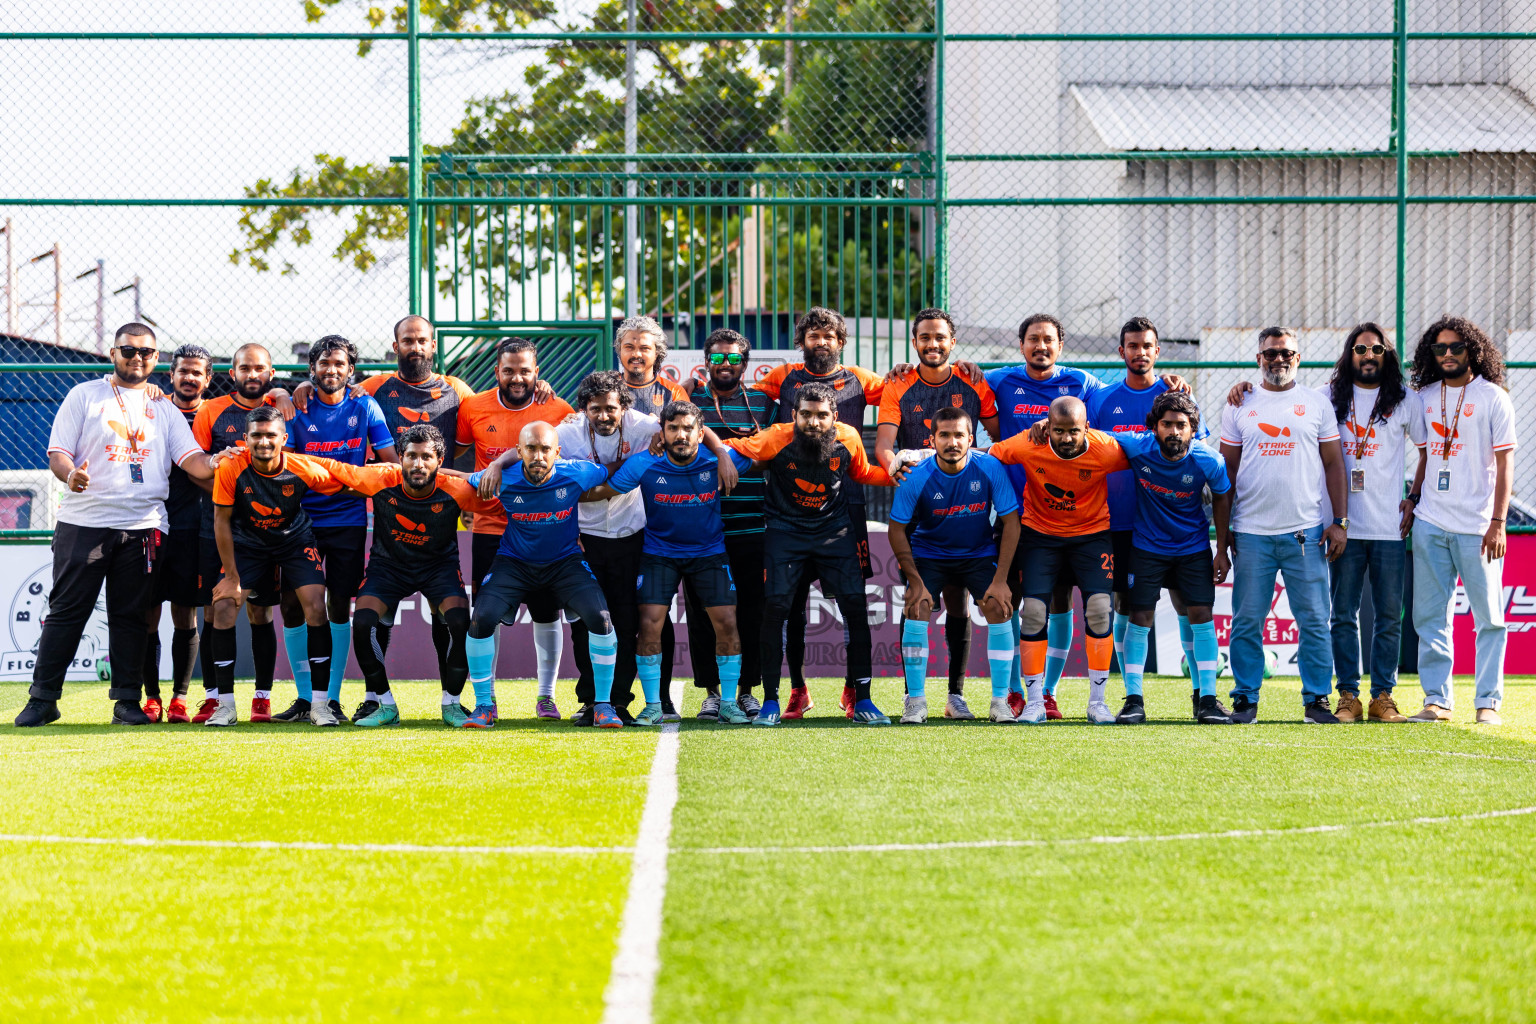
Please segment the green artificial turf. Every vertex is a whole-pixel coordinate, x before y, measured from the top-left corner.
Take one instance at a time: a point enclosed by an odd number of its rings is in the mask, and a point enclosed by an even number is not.
[[[1083,721],[1084,682],[1067,679],[1060,694],[1069,720],[1040,728],[933,720],[927,727],[856,728],[842,721],[835,682],[816,681],[813,718],[771,730],[684,723],[655,1008],[656,1021],[1512,1021],[1536,1019],[1536,814],[1414,823],[1414,819],[1536,807],[1536,683],[1510,679],[1503,727],[1473,729],[1470,685],[1459,686],[1455,725],[1304,727],[1295,680],[1267,682],[1255,727],[1195,727],[1184,680],[1148,680],[1148,726],[1095,728]],[[625,847],[635,840],[656,733],[587,731],[533,720],[531,683],[500,686],[503,722],[491,733],[439,725],[435,684],[397,684],[406,724],[381,731],[284,726],[110,728],[102,686],[71,685],[59,724],[35,731],[0,727],[0,834],[11,835],[450,847],[442,850],[87,845],[29,840],[0,841],[0,1021],[598,1020],[630,876],[627,853],[475,850],[476,846]],[[854,852],[848,845],[979,843],[1022,840],[1036,845]],[[0,683],[0,715],[10,718],[25,700],[25,686]],[[900,682],[878,680],[874,696],[889,713],[900,709]],[[1399,687],[1405,713],[1417,709],[1415,681]],[[1217,832],[1346,827],[1225,837]],[[984,681],[970,683],[972,707],[985,707]]]

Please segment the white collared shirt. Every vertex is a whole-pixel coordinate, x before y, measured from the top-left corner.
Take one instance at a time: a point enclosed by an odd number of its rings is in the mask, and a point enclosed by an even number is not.
[[[610,464],[647,449],[661,427],[656,417],[630,409],[623,413],[619,430],[606,437],[594,432],[584,412],[567,417],[557,429],[562,459],[589,460]],[[643,494],[637,489],[608,500],[581,503],[578,507],[580,533],[611,539],[628,537],[644,529],[646,520]],[[595,460],[593,441],[597,444]]]

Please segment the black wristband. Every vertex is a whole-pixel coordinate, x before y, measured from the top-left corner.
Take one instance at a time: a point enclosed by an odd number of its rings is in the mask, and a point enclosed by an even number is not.
[[[1407,499],[1410,501],[1416,506],[1419,504],[1422,498],[1422,492],[1408,494]]]

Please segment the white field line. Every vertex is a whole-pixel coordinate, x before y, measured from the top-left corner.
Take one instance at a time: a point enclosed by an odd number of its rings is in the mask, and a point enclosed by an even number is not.
[[[678,797],[677,767],[680,743],[679,723],[666,723],[661,730],[649,777],[648,791],[638,831],[629,887],[617,946],[604,996],[603,1024],[650,1024],[656,981],[659,971],[659,948],[664,900],[668,877],[668,856],[673,813]]]

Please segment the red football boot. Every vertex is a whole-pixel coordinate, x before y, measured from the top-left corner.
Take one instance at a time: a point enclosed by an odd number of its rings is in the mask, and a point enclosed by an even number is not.
[[[163,710],[159,698],[151,697],[145,700],[142,707],[144,714],[149,718],[152,723],[157,723],[161,721]]]
[[[792,689],[789,698],[787,705],[780,716],[781,720],[788,719],[803,719],[805,713],[815,706],[809,694],[808,689]]]
[[[1043,702],[1046,709],[1046,716],[1048,720],[1058,720],[1062,719],[1062,715],[1058,707],[1053,694],[1048,693],[1043,696]]]
[[[254,723],[265,722],[271,722],[270,702],[269,698],[252,698],[250,721]]]
[[[851,720],[854,716],[855,712],[856,698],[856,691],[854,687],[845,684],[840,699],[840,706],[844,710],[846,718]]]
[[[217,698],[206,698],[200,706],[198,711],[191,719],[192,723],[197,724],[205,724],[210,717],[218,710],[219,702]]]
[[[184,699],[180,697],[174,697],[166,708],[166,722],[171,723],[190,723],[191,719]]]
[[[1025,706],[1026,702],[1023,694],[1010,690],[1007,696],[1008,707],[1013,713],[1016,719],[1021,714]]]

